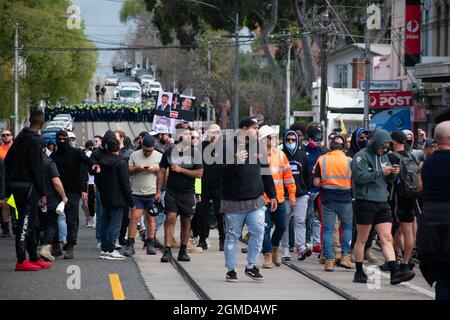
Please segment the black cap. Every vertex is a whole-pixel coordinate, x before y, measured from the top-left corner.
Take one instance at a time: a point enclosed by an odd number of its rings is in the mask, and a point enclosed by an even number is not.
[[[321,141],[323,139],[323,135],[321,131],[321,130],[314,126],[310,126],[307,131],[307,135],[309,139],[312,139],[317,141]]]
[[[68,138],[68,133],[64,130],[59,130],[56,135],[56,137],[58,137],[62,136]]]
[[[427,139],[426,140],[424,146],[426,148],[430,147],[437,142],[436,141],[434,138],[429,138]]]
[[[407,139],[406,135],[402,131],[396,130],[391,133],[391,136],[392,140],[398,142],[396,143],[404,144],[406,143],[406,139]]]
[[[256,118],[251,116],[247,116],[247,117],[242,118],[239,123],[239,128],[241,129],[245,127],[250,127],[258,123],[258,120]]]
[[[153,147],[155,146],[155,140],[152,136],[148,135],[144,137],[143,142],[143,147],[148,147],[146,148]]]

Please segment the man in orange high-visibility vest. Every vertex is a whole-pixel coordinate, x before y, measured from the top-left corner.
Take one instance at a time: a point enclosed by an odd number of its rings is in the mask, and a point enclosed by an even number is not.
[[[289,163],[285,154],[277,148],[277,144],[275,135],[276,131],[269,126],[265,125],[259,129],[259,139],[263,146],[266,147],[268,161],[275,186],[278,205],[278,209],[272,212],[267,208],[265,218],[266,223],[262,250],[264,258],[263,268],[272,268],[272,263],[279,266],[283,263],[279,251],[280,242],[287,227],[286,224],[285,187],[289,196],[289,202],[291,207],[295,206],[296,196],[296,186]],[[271,237],[272,220],[275,224],[275,229]],[[269,199],[264,193],[265,202],[269,203]]]
[[[352,232],[352,220],[353,216],[352,207],[352,195],[351,191],[352,185],[352,177],[350,165],[351,159],[345,155],[344,150],[345,139],[342,136],[338,135],[332,139],[330,145],[332,151],[319,157],[313,171],[314,173],[314,185],[321,188],[320,192],[322,211],[323,239],[323,244],[325,260],[325,271],[334,271],[333,235],[336,219],[336,215],[340,218],[343,231],[342,244],[342,257],[339,265],[353,270],[354,266],[350,259]]]

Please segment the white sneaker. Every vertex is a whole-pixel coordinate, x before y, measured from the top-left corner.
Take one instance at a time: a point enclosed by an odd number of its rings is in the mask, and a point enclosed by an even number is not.
[[[100,260],[101,259],[105,259],[105,257],[107,253],[108,252],[101,251],[99,255]]]
[[[283,247],[285,246],[281,247],[281,251],[282,259],[289,258],[291,257],[289,249],[289,247]]]
[[[114,250],[114,251],[110,253],[111,252],[106,252],[104,256],[104,259],[111,260],[124,260],[126,257],[122,255],[116,250]]]
[[[96,246],[97,249],[101,249],[101,244],[99,241]]]
[[[115,249],[115,250],[119,250],[123,248],[122,247],[119,242],[120,241],[116,240]]]

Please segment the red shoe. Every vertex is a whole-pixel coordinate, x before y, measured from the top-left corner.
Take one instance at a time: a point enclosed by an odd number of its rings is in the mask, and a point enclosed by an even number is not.
[[[312,252],[315,253],[319,253],[320,255],[322,248],[320,244],[318,244],[314,246]]]
[[[52,264],[46,262],[41,259],[38,259],[36,262],[30,261],[31,264],[38,266],[42,269],[48,269],[52,268]]]
[[[16,266],[15,271],[36,271],[42,269],[42,267],[28,260],[25,260],[21,263],[16,263]]]

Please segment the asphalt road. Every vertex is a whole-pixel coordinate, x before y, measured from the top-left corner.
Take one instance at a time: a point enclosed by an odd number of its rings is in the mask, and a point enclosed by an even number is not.
[[[0,293],[0,300],[21,300],[25,299],[40,300],[110,300],[114,299],[110,275],[117,274],[126,299],[141,300],[148,300],[153,298],[151,294],[147,288],[134,259],[128,259],[121,261],[110,261],[97,258],[100,251],[96,248],[95,229],[88,229],[84,224],[84,216],[80,214],[79,242],[74,251],[75,259],[71,260],[65,260],[61,258],[55,260],[52,269],[32,272],[14,272],[16,260],[13,237],[5,239],[0,239]],[[80,280],[80,289],[76,288],[75,278],[79,272],[70,270],[79,270]],[[115,297],[119,298],[116,291]]]

